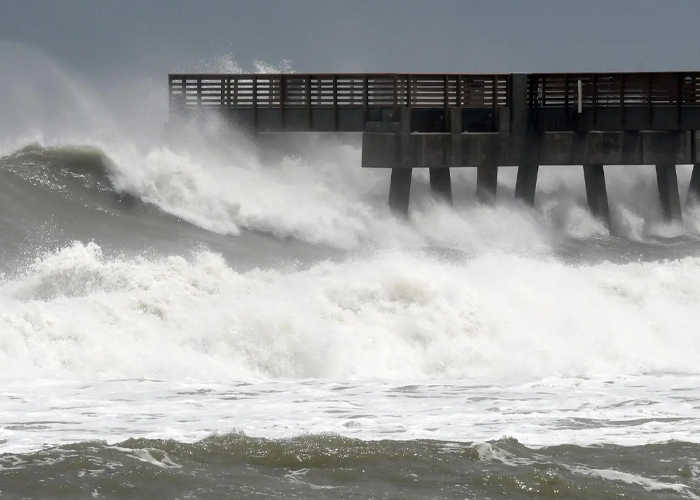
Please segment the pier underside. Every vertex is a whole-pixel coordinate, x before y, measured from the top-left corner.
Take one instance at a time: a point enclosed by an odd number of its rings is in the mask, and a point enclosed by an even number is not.
[[[406,166],[432,168],[533,165],[551,166],[595,164],[614,165],[653,165],[659,163],[688,164],[693,163],[695,158],[694,144],[700,137],[697,132],[683,131],[600,132],[547,132],[533,136],[526,136],[513,133],[458,133],[456,139],[451,133],[411,134],[406,138],[400,138],[398,134],[375,132],[364,132],[362,166],[366,168],[401,168],[404,160],[399,161],[398,152],[400,142],[407,141],[410,161]],[[454,157],[459,157],[459,164],[453,161]]]
[[[534,206],[537,180],[540,166],[583,166],[588,205],[592,214],[611,229],[610,213],[603,165],[656,165],[660,204],[663,218],[670,222],[681,222],[681,207],[676,170],[676,164],[699,164],[696,144],[700,144],[700,136],[698,131],[652,131],[524,132],[511,131],[491,132],[464,132],[460,120],[463,114],[457,109],[450,110],[450,127],[453,131],[430,133],[413,133],[409,129],[410,110],[406,109],[399,114],[400,122],[395,124],[374,124],[371,131],[363,133],[362,152],[362,166],[366,168],[392,168],[390,205],[397,214],[408,215],[411,175],[414,168],[430,168],[432,192],[443,193],[442,198],[452,203],[449,168],[472,167],[477,168],[476,196],[480,203],[493,204],[497,197],[498,166],[517,166],[518,170],[514,196],[529,206]],[[688,197],[690,204],[700,198],[700,168],[695,167]]]

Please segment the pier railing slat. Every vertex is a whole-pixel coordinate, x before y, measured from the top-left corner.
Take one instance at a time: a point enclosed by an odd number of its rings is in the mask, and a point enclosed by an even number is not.
[[[531,78],[529,92],[536,102],[536,107],[561,107],[568,103],[578,102],[578,81],[582,83],[582,99],[584,107],[620,107],[691,106],[700,106],[700,73],[581,73],[579,74],[538,74]]]
[[[525,99],[529,118],[528,126],[543,130],[569,130],[594,127],[647,129],[671,126],[686,129],[699,126],[700,114],[691,109],[700,107],[700,72],[633,72],[629,73],[535,73],[523,75],[527,84],[518,86],[526,95],[512,96],[511,81],[515,76],[507,74],[406,74],[386,73],[290,74],[169,74],[169,105],[172,110],[218,109],[243,110],[240,115],[257,127],[259,123],[283,129],[362,130],[362,123],[374,120],[397,119],[398,113],[387,115],[382,113],[404,107],[442,111],[437,115],[447,120],[450,108],[463,108],[478,130],[497,130],[511,114],[501,114],[499,110],[511,109],[513,99]]]
[[[453,107],[476,108],[502,108],[508,106],[508,75],[362,74],[317,74],[247,75],[241,74],[219,75],[199,75],[169,74],[170,106],[183,108],[204,107],[248,108],[262,109],[269,108],[360,108],[387,107],[446,108]]]

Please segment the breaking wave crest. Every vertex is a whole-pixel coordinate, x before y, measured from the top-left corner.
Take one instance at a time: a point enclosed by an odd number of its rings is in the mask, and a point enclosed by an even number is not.
[[[454,210],[430,199],[426,173],[417,169],[412,195],[412,209],[408,223],[395,219],[387,209],[388,171],[359,168],[361,151],[355,146],[331,140],[323,141],[314,137],[299,139],[294,147],[309,154],[286,153],[267,159],[243,138],[233,138],[234,143],[220,149],[200,145],[183,150],[159,146],[146,151],[126,145],[95,144],[86,147],[29,145],[0,159],[0,168],[29,179],[35,185],[68,196],[76,189],[96,189],[133,198],[208,231],[223,235],[239,235],[242,229],[339,249],[356,249],[368,244],[451,247],[471,252],[498,250],[544,254],[568,240],[607,238],[607,229],[587,212],[579,169],[565,167],[544,169],[539,181],[537,210],[528,210],[511,199],[515,169],[502,169],[499,205],[493,208],[477,205],[470,190],[475,182],[470,168],[452,173],[456,203]],[[669,225],[660,220],[653,171],[642,167],[619,167],[608,170],[612,223],[617,234],[628,240],[637,241],[700,234],[700,210],[687,207],[684,216],[685,226]],[[689,168],[679,167],[681,186],[687,185]]]
[[[665,262],[571,266],[548,258],[533,258],[496,252],[469,259],[446,259],[417,252],[387,250],[368,258],[319,263],[307,269],[233,271],[220,256],[204,250],[190,258],[115,258],[105,256],[97,244],[76,244],[40,258],[21,275],[5,279],[0,289],[0,362],[6,375],[17,377],[130,377],[230,379],[249,377],[278,378],[387,378],[414,379],[540,376],[577,376],[666,372],[696,373],[700,351],[694,333],[700,318],[700,258],[691,257]]]

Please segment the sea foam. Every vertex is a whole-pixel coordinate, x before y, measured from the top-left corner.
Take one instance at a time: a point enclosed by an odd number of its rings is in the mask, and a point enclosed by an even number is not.
[[[664,372],[697,373],[700,346],[695,339],[700,318],[700,259],[692,257],[660,263],[566,265],[547,257],[527,257],[495,252],[451,262],[417,252],[389,250],[340,262],[323,262],[306,269],[233,271],[220,256],[204,250],[191,258],[107,258],[96,244],[76,244],[38,259],[21,275],[4,281],[0,289],[0,359],[4,377],[77,377],[100,378],[133,377],[220,379],[261,378],[385,378],[410,379],[618,375]]]

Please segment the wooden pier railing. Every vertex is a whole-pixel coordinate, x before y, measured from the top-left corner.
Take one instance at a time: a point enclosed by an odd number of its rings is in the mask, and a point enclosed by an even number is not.
[[[565,107],[577,105],[580,94],[583,107],[620,107],[669,106],[675,105],[686,106],[700,106],[700,73],[695,72],[689,73],[589,73],[555,74],[529,74],[529,107]]]
[[[169,79],[170,105],[178,108],[201,107],[228,108],[366,108],[389,107],[441,108],[457,107],[466,108],[502,108],[508,106],[508,75],[440,75],[400,74],[310,74],[200,75],[170,74]]]
[[[173,107],[276,108],[329,108],[396,107],[403,106],[419,108],[503,108],[509,105],[510,77],[505,74],[484,75],[460,74],[236,74],[225,75],[205,74],[170,74],[169,79],[170,102]],[[583,107],[700,106],[700,72],[678,72],[674,73],[556,73],[528,75],[529,107],[565,107],[578,105],[579,96]]]
[[[522,126],[522,116],[526,117],[526,128],[531,131],[642,130],[700,130],[700,72],[668,72],[664,73],[552,73],[506,74],[169,74],[169,97],[171,110],[187,112],[209,109],[225,110],[231,120],[258,131],[365,131],[368,123],[397,121],[399,107],[414,109],[411,130],[418,132],[438,132],[446,130],[450,108],[462,109],[464,131],[481,132],[510,130],[509,122],[515,127]]]

